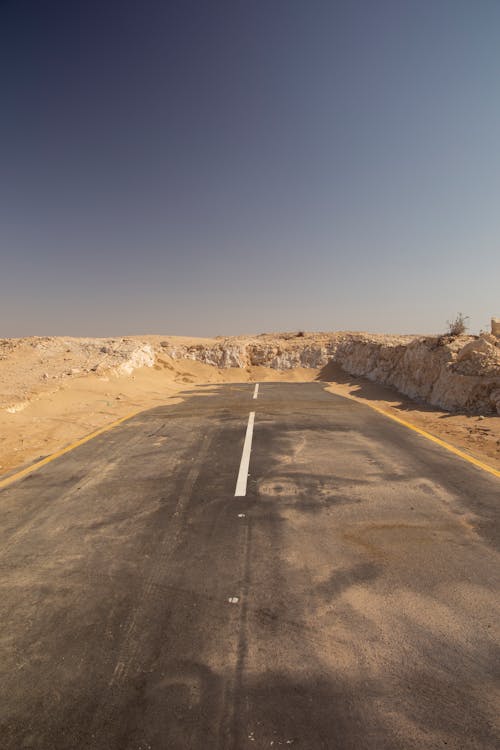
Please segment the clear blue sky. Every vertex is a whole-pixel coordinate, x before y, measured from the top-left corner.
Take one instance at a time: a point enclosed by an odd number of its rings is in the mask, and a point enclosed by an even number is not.
[[[198,0],[59,0],[4,0],[0,5],[0,337],[36,334],[101,335],[152,333],[211,335],[299,329],[356,329],[387,332],[436,332],[459,311],[469,315],[473,331],[488,324],[490,315],[500,315],[500,2],[496,0]]]

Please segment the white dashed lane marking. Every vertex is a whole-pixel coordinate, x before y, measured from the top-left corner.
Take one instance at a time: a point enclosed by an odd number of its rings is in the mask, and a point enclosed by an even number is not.
[[[251,449],[254,423],[255,412],[250,412],[247,427],[243,448],[238,477],[237,480],[235,492],[235,497],[241,497],[246,496],[246,492],[248,476]]]

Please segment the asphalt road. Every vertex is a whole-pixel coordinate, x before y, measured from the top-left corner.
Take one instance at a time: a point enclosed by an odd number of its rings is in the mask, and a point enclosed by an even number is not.
[[[263,748],[379,750],[499,748],[499,713],[499,481],[431,442],[359,404],[327,393],[320,384],[261,384],[257,399],[250,384],[210,387],[186,393],[184,403],[149,411],[94,439],[0,492],[0,747],[4,750],[96,750],[233,750]],[[249,412],[256,412],[246,496],[234,497]]]

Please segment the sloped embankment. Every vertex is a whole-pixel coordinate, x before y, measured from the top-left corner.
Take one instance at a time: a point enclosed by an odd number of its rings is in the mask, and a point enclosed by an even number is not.
[[[347,372],[353,375],[364,376],[376,382],[393,387],[409,397],[451,411],[462,411],[475,414],[500,414],[500,346],[484,338],[475,339],[468,337],[452,339],[444,337],[418,338],[406,345],[389,345],[367,339],[344,342],[337,350],[335,358]]]
[[[130,337],[100,339],[67,337],[29,337],[22,339],[0,339],[0,408],[5,408],[11,412],[21,411],[29,405],[34,397],[42,393],[55,392],[73,380],[93,376],[129,376],[138,368],[154,366],[155,354],[151,343]]]

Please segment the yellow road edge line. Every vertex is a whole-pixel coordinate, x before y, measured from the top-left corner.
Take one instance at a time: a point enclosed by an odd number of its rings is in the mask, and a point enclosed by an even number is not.
[[[419,427],[388,412],[378,407],[367,402],[361,401],[347,394],[349,399],[366,406],[375,411],[419,434],[431,441],[463,459],[489,473],[500,479],[500,471],[479,460],[437,437]],[[332,391],[328,391],[335,395],[345,395],[343,394],[336,394]]]
[[[142,410],[139,410],[123,417],[94,431],[77,441],[54,453],[53,453],[41,460],[36,462],[25,468],[0,480],[0,490],[13,483],[34,472],[43,466],[84,444],[101,434],[111,430],[122,423],[141,413]]]
[[[0,490],[5,487],[34,472],[40,468],[67,453],[88,442],[99,435],[111,430],[122,423],[140,414],[142,410],[139,410],[123,417],[91,433],[77,441],[33,464],[5,478],[0,480]],[[351,396],[344,396],[371,409],[421,435],[463,459],[500,479],[500,471],[469,455],[454,446],[409,422],[367,402],[361,402]],[[338,395],[332,391],[328,391],[334,395]]]

